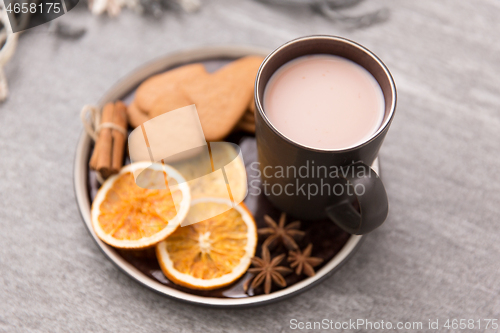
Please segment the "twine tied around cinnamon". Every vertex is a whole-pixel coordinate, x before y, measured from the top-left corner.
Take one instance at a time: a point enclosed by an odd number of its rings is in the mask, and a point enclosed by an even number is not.
[[[103,123],[101,125],[101,114],[100,110],[96,107],[92,105],[86,105],[82,108],[80,116],[82,123],[86,132],[94,141],[98,141],[98,134],[102,128],[108,128],[117,130],[125,136],[127,135],[126,128],[117,125],[111,122]]]
[[[123,164],[124,149],[127,136],[127,114],[125,104],[120,101],[113,103],[109,103],[105,105],[101,112],[97,107],[90,105],[85,105],[81,111],[80,117],[86,132],[95,142],[94,150],[89,163],[89,167],[96,171],[98,181],[102,183],[104,179],[108,178],[110,175],[118,173]]]

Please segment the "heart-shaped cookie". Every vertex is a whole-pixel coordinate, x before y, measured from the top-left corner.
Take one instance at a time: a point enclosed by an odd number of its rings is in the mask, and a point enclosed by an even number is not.
[[[217,141],[222,139],[230,133],[247,109],[253,97],[253,91],[254,81],[259,67],[264,58],[257,56],[248,56],[230,63],[209,76],[203,76],[188,82],[183,82],[179,84],[180,88],[185,92],[187,96],[196,106],[202,127],[207,141]]]
[[[177,87],[172,89],[172,90],[169,94],[165,94],[157,98],[154,103],[149,113],[149,117],[152,118],[173,110],[193,104],[193,103],[179,87]]]
[[[135,105],[143,112],[147,114],[152,110],[156,103],[156,101],[159,97],[168,96],[175,96],[178,92],[178,85],[184,83],[189,85],[189,83],[200,79],[209,76],[202,64],[197,63],[195,64],[185,65],[151,77],[143,82],[138,88],[135,95]]]
[[[148,115],[142,112],[138,107],[135,101],[133,101],[127,108],[127,113],[128,123],[129,123],[131,127],[135,128],[141,125],[149,119]]]

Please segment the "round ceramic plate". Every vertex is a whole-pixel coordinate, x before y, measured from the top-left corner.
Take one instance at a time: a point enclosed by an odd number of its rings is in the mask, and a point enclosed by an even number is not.
[[[159,293],[179,300],[197,304],[218,307],[230,307],[260,305],[283,299],[299,293],[311,287],[338,269],[350,256],[360,244],[363,236],[348,235],[328,221],[316,225],[316,229],[312,228],[308,231],[312,240],[328,230],[332,245],[327,242],[328,248],[317,250],[325,259],[313,277],[303,277],[288,281],[288,287],[276,290],[269,294],[261,294],[249,295],[243,292],[241,281],[223,290],[211,292],[199,292],[176,286],[165,278],[157,266],[157,262],[147,255],[131,255],[118,251],[104,243],[97,237],[91,225],[90,212],[91,203],[98,186],[93,173],[88,168],[88,162],[93,146],[91,138],[83,131],[78,144],[74,167],[74,183],[77,202],[86,227],[98,246],[109,259],[126,274],[141,284]],[[202,62],[209,72],[232,60],[248,55],[267,55],[270,51],[254,47],[238,46],[220,46],[194,49],[165,56],[151,62],[136,70],[118,82],[102,97],[96,106],[101,107],[108,102],[118,100],[130,101],[137,86],[148,77],[174,67],[193,62]],[[255,216],[258,225],[264,214],[276,217],[280,215],[265,198],[248,196],[244,201]],[[232,140],[241,146],[246,166],[256,158],[255,138],[237,135]],[[378,174],[379,166],[377,158],[372,167]],[[248,276],[241,280],[252,278]]]

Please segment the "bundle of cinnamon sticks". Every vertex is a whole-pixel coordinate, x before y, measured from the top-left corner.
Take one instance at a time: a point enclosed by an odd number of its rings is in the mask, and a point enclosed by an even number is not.
[[[109,103],[105,105],[102,112],[101,121],[98,134],[98,138],[95,144],[94,150],[89,163],[90,168],[99,172],[104,179],[119,172],[123,164],[124,147],[127,137],[126,133],[127,125],[127,107],[123,102],[118,101],[115,103]]]

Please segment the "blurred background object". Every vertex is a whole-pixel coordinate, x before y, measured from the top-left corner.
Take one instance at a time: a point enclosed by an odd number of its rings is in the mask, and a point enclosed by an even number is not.
[[[8,95],[8,89],[7,80],[4,71],[4,67],[14,54],[17,44],[18,34],[13,34],[9,20],[7,16],[7,12],[5,8],[1,5],[0,12],[0,21],[1,25],[0,36],[0,102],[4,101]],[[26,14],[20,14],[17,18],[20,26],[25,26],[28,22],[30,13]]]
[[[200,8],[201,4],[200,0],[88,0],[88,7],[94,15],[100,15],[106,13],[110,16],[116,16],[120,14],[122,8],[130,8],[141,14],[151,15],[155,17],[160,17],[163,13],[166,10],[178,8],[189,13],[197,11]]]
[[[309,7],[314,10],[333,21],[342,24],[351,29],[368,27],[375,24],[385,22],[389,17],[389,9],[385,7],[367,13],[351,15],[345,13],[345,9],[353,8],[365,0],[255,0],[263,3],[282,6],[298,6]]]

